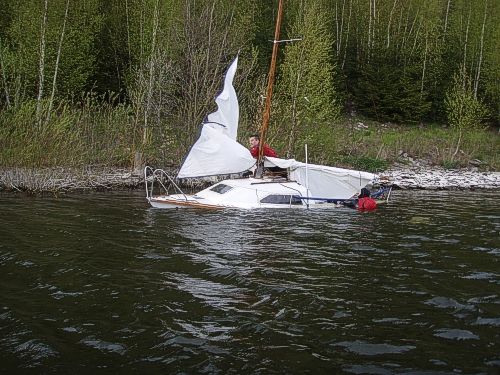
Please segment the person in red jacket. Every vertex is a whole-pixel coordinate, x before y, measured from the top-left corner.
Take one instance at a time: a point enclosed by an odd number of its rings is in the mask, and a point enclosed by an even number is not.
[[[362,188],[358,198],[357,206],[358,210],[368,211],[373,210],[377,208],[377,204],[375,200],[374,199],[370,197],[370,191],[366,188]]]
[[[260,136],[255,134],[256,135],[252,135],[249,139],[250,146],[250,151],[251,155],[255,158],[258,158],[259,154],[260,140]],[[266,144],[264,144],[263,149],[263,155],[266,156],[273,157],[277,157],[277,154],[275,150],[270,147]]]
[[[362,211],[369,211],[373,210],[377,207],[377,203],[374,199],[370,197],[370,191],[366,188],[362,188],[360,193],[357,198],[347,200],[343,202],[344,206],[352,208],[356,208]]]

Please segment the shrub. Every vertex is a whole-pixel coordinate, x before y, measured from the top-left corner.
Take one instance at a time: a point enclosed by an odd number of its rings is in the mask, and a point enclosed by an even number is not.
[[[454,77],[453,82],[446,95],[445,102],[445,106],[449,125],[453,128],[461,132],[480,127],[488,114],[487,108],[474,94],[471,88],[470,81],[467,77],[457,73]]]

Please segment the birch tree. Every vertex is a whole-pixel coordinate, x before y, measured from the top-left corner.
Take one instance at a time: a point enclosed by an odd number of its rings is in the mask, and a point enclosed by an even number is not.
[[[48,0],[44,0],[44,6],[40,30],[39,58],[39,65],[38,88],[37,103],[36,114],[39,128],[41,128],[41,116],[43,91],[44,87],[45,73],[45,56],[46,42],[45,37],[47,25]]]
[[[49,101],[49,107],[47,113],[46,123],[48,123],[50,119],[51,114],[56,90],[57,77],[59,66],[60,59],[62,51],[62,47],[64,39],[65,32],[68,15],[69,7],[69,0],[67,0],[65,10],[63,24],[61,32],[55,65],[53,78],[51,95]]]
[[[452,82],[446,94],[445,104],[447,109],[448,123],[457,133],[457,140],[455,150],[451,157],[451,161],[456,156],[460,148],[464,134],[472,129],[480,127],[488,114],[487,110],[483,103],[475,98],[471,81],[468,77],[463,77],[463,71],[459,74],[455,74]]]
[[[486,20],[487,20],[488,1],[486,0],[484,2],[484,13],[483,20],[481,28],[480,44],[480,48],[477,67],[477,71],[474,82],[474,98],[477,99],[478,88],[479,84],[481,69],[483,58],[484,40]]]

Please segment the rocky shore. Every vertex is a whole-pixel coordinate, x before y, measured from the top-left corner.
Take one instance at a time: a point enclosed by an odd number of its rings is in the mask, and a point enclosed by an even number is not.
[[[469,169],[462,169],[450,170],[437,167],[408,167],[404,168],[398,167],[394,167],[379,174],[379,185],[392,185],[397,189],[442,190],[464,190],[487,189],[500,189],[500,172],[481,172]]]
[[[50,192],[87,191],[118,190],[121,189],[134,189],[140,187],[144,180],[141,173],[135,173],[128,169],[96,167],[88,167],[86,168],[44,168],[36,169],[22,168],[0,169],[0,191],[27,192],[35,193]]]
[[[95,191],[143,188],[144,180],[142,173],[124,169],[96,167],[89,167],[80,169],[70,168],[30,169],[22,168],[0,169],[0,191],[41,193],[46,192]],[[482,172],[472,169],[463,169],[451,170],[433,166],[409,166],[395,165],[394,167],[378,174],[378,180],[376,185],[387,186],[392,185],[397,189],[447,190],[500,189],[500,172]],[[196,182],[189,187],[196,187]],[[171,171],[171,175],[175,175],[175,171]]]

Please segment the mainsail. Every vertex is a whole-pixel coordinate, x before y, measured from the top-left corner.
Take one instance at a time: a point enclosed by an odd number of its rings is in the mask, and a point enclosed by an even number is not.
[[[181,168],[177,177],[183,178],[209,176],[236,173],[242,172],[250,168],[255,164],[255,160],[251,155],[248,149],[236,141],[239,118],[239,106],[237,96],[232,83],[235,75],[238,59],[238,55],[228,68],[225,76],[223,89],[215,100],[218,107],[217,111],[209,114],[203,123],[199,138],[192,147]]]

